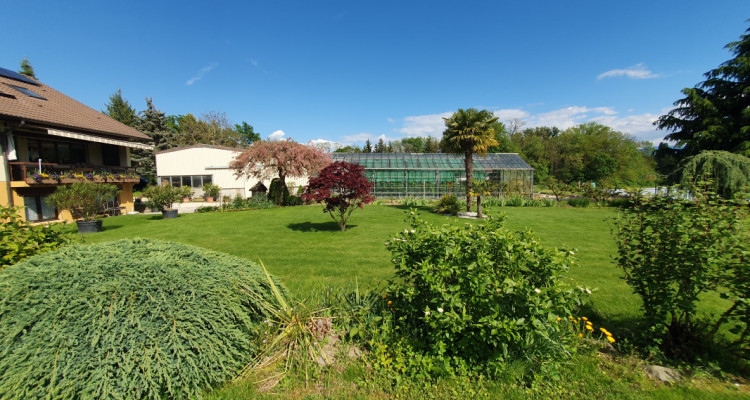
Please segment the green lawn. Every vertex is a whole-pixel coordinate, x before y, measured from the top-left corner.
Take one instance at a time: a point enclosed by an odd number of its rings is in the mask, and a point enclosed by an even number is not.
[[[160,215],[121,216],[104,219],[104,232],[85,236],[89,242],[100,242],[135,237],[154,238],[181,242],[228,253],[255,261],[261,259],[271,272],[280,277],[291,291],[302,298],[327,287],[353,286],[356,280],[360,286],[373,288],[391,277],[393,272],[390,256],[384,245],[391,235],[406,228],[405,208],[396,206],[371,205],[354,212],[347,232],[341,232],[327,214],[322,213],[322,206],[307,206],[221,213],[185,214],[174,220],[162,220]],[[579,261],[569,272],[576,284],[594,290],[591,305],[599,320],[614,328],[619,326],[626,330],[638,316],[639,300],[621,278],[622,273],[611,261],[616,249],[611,230],[611,219],[617,216],[617,210],[610,208],[530,208],[507,207],[490,209],[489,215],[505,213],[507,226],[515,230],[532,229],[546,246],[573,249]],[[420,211],[424,219],[436,223],[465,224],[477,221],[435,215],[424,207]],[[703,306],[707,313],[718,308],[719,299],[708,299]]]
[[[140,237],[177,241],[231,254],[256,261],[260,258],[271,272],[279,277],[294,294],[302,298],[329,287],[352,287],[357,280],[360,287],[375,288],[393,276],[393,268],[384,243],[394,234],[406,228],[405,207],[378,205],[371,205],[354,212],[348,231],[342,232],[319,205],[236,212],[180,215],[178,219],[162,220],[160,215],[121,216],[104,219],[104,232],[84,236],[87,242],[101,242],[125,238]],[[578,262],[570,271],[570,277],[576,284],[594,290],[590,307],[582,312],[594,319],[597,326],[605,326],[619,338],[630,338],[639,325],[639,300],[621,278],[623,273],[611,262],[617,247],[610,229],[618,210],[610,208],[522,208],[508,207],[488,209],[490,216],[505,213],[507,226],[514,230],[532,229],[545,245],[575,251]],[[563,379],[581,387],[569,393],[583,393],[598,398],[624,398],[623,394],[633,391],[632,398],[732,398],[741,398],[744,393],[732,393],[733,386],[709,379],[710,388],[700,380],[675,388],[662,387],[641,376],[642,366],[627,363],[643,363],[632,357],[610,361],[593,357],[563,368]],[[347,381],[344,375],[323,375],[333,381],[322,391],[332,398],[379,398],[390,397],[375,388],[362,394],[355,384]],[[225,399],[259,397],[248,381],[211,392],[210,398]],[[283,398],[301,398],[313,391],[312,399],[322,396],[318,389],[299,389],[302,379],[291,379],[282,390]],[[419,208],[424,220],[436,223],[462,224],[482,222],[432,214],[427,208]],[[516,391],[506,394],[507,388],[501,385],[491,397],[527,398],[527,389],[510,385]],[[704,313],[711,314],[727,307],[715,298],[704,299],[701,306]],[[403,397],[423,398],[423,386],[415,385],[416,394]],[[436,388],[431,397],[444,398],[446,388]],[[553,393],[568,393],[563,389],[554,389]],[[459,392],[454,398],[464,398]]]

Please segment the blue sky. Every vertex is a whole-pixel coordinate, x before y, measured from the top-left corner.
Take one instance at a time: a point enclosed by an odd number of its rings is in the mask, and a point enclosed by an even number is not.
[[[504,121],[518,119],[528,127],[542,125],[563,127],[594,120],[644,140],[657,140],[666,134],[650,124],[681,97],[680,89],[702,82],[704,73],[732,57],[723,46],[737,39],[750,25],[750,0],[678,1],[428,1],[183,1],[179,2],[37,1],[0,1],[4,16],[0,31],[0,67],[16,70],[23,57],[28,57],[41,81],[97,110],[103,109],[110,95],[121,87],[124,97],[138,110],[145,108],[145,97],[152,97],[156,107],[169,114],[225,112],[232,123],[247,121],[264,137],[290,137],[300,142],[321,141],[360,145],[366,138],[391,140],[418,135],[442,136],[442,118],[459,108],[488,108]]]

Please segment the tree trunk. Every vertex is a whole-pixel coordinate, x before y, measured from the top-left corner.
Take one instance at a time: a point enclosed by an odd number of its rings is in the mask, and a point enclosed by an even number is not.
[[[481,196],[477,196],[477,218],[482,218],[482,211]]]
[[[470,213],[472,206],[472,200],[471,193],[472,189],[473,167],[473,153],[470,151],[465,151],[465,160],[466,186],[466,194],[467,204],[466,211]]]
[[[286,187],[285,176],[280,169],[279,171],[280,194],[279,201],[279,206],[283,206],[284,204],[284,199],[285,201],[284,195],[287,190]]]

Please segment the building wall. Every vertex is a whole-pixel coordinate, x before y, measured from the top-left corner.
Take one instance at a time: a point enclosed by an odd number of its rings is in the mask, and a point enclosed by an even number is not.
[[[221,195],[233,197],[239,195],[243,197],[249,197],[251,188],[255,186],[260,180],[243,176],[239,178],[235,176],[235,171],[228,167],[231,162],[241,150],[231,150],[220,148],[209,148],[195,147],[156,154],[157,177],[176,176],[183,176],[212,175],[212,183],[222,188]],[[306,185],[308,180],[306,176],[302,178],[287,178],[287,185],[297,187]],[[269,187],[271,179],[267,179],[262,181],[265,187]],[[198,189],[194,195],[198,196],[202,195],[202,191]]]

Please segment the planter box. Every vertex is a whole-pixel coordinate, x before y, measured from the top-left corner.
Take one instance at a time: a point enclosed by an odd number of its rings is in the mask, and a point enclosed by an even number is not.
[[[162,211],[163,219],[171,219],[178,218],[178,210],[176,209],[172,209],[168,210],[164,210]]]
[[[89,233],[94,233],[102,231],[102,220],[96,220],[94,221],[76,221],[78,228],[78,232],[82,234]]]
[[[40,184],[66,184],[80,182],[105,183],[137,183],[141,180],[139,178],[113,179],[96,178],[92,180],[87,179],[71,178],[63,178],[59,180],[48,179],[44,179],[40,181],[37,181],[32,178],[27,177],[25,181],[31,185]]]

